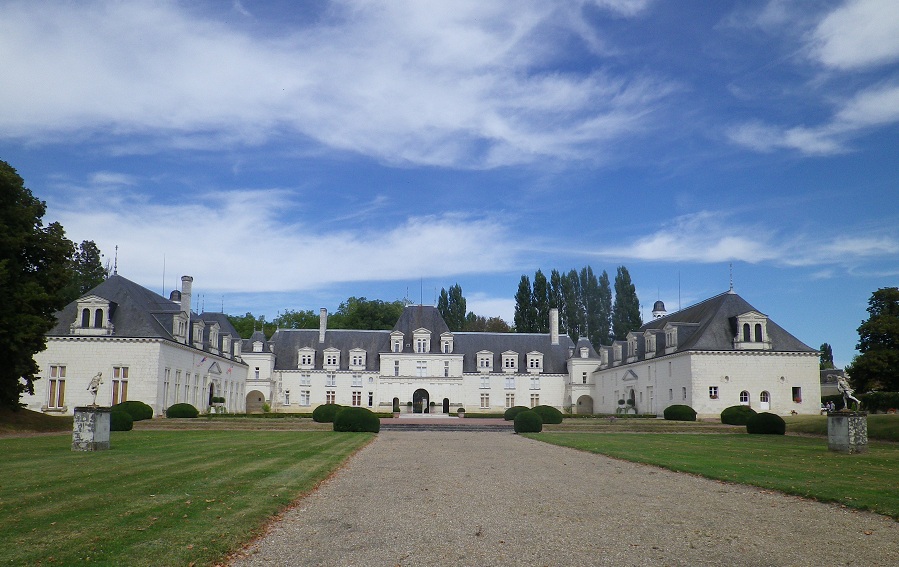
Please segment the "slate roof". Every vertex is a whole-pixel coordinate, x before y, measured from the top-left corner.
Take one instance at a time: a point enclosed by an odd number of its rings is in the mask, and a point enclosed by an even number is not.
[[[360,348],[367,352],[365,370],[374,371],[379,369],[379,352],[388,352],[389,346],[390,330],[355,330],[335,329],[326,331],[324,342],[319,343],[319,329],[278,329],[270,339],[272,351],[276,354],[275,370],[296,370],[298,366],[298,349],[309,347],[315,350],[314,367],[320,370],[323,366],[325,348],[335,348],[340,350],[339,370],[349,370],[349,350]]]
[[[242,346],[242,353],[253,353],[253,344],[256,342],[262,342],[262,348],[261,352],[266,353],[272,353],[270,344],[262,330],[256,330],[249,339],[244,339]]]

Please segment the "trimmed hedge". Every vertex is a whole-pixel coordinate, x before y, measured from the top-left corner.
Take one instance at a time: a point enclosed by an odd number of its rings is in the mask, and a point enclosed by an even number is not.
[[[128,412],[119,410],[114,410],[111,412],[110,431],[129,431],[133,429],[133,423],[134,421],[132,417]]]
[[[321,423],[333,423],[336,414],[344,407],[338,404],[324,404],[315,408],[312,413],[312,417],[313,421]]]
[[[515,433],[538,433],[542,431],[543,425],[543,421],[539,413],[535,411],[526,409],[526,410],[518,413],[514,419],[514,429]]]
[[[169,418],[197,418],[200,412],[192,405],[188,403],[179,403],[171,406],[166,410],[166,416]]]
[[[530,408],[523,406],[513,406],[504,411],[504,420],[509,421],[513,421],[518,414],[524,411],[528,411]]]
[[[737,425],[746,425],[750,417],[755,416],[757,412],[747,405],[737,405],[735,406],[731,406],[722,411],[720,415],[721,421],[724,424]]]
[[[752,434],[771,434],[784,435],[786,430],[786,423],[781,417],[775,414],[767,412],[762,412],[751,417],[746,424],[747,433]]]
[[[539,415],[543,424],[558,424],[562,423],[563,415],[559,410],[551,406],[545,405],[538,405],[531,410]]]
[[[663,413],[664,420],[689,421],[696,421],[696,411],[688,405],[677,404],[666,407]]]
[[[112,406],[111,411],[123,411],[129,414],[134,422],[153,418],[153,411],[152,407],[141,401],[133,400],[131,401],[126,401]]]
[[[886,412],[891,409],[899,409],[899,392],[870,392],[857,397],[861,400],[862,404],[861,410],[872,412]]]
[[[378,433],[380,428],[380,420],[375,414],[366,408],[360,407],[342,407],[336,414],[333,419],[333,430],[336,432],[369,432]]]

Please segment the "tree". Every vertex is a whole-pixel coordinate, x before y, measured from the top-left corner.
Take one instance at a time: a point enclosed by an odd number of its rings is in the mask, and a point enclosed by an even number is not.
[[[628,271],[625,266],[618,267],[614,284],[615,296],[612,313],[612,332],[615,340],[624,340],[629,332],[640,328],[642,324],[639,301]]]
[[[488,332],[509,333],[514,331],[505,320],[497,316],[487,318],[487,317],[477,315],[470,311],[466,316],[465,324],[462,330],[469,332]]]
[[[566,323],[566,330],[572,341],[576,343],[583,332],[585,325],[583,313],[583,306],[581,294],[579,277],[577,272],[573,268],[566,275],[562,276],[562,286],[565,310],[564,315]]]
[[[254,331],[261,330],[265,335],[269,339],[276,329],[276,325],[272,322],[266,322],[264,315],[255,316],[248,311],[244,316],[227,315],[229,322],[234,326],[241,338],[247,339],[251,337]]]
[[[0,287],[3,291],[3,301],[0,310],[0,351],[5,355],[0,369],[0,406],[17,409],[23,392],[34,393],[33,382],[38,379],[39,369],[33,356],[47,347],[45,334],[56,324],[54,313],[66,305],[65,289],[73,279],[69,263],[74,245],[65,236],[63,228],[59,223],[42,224],[47,205],[34,197],[14,168],[0,160]]]
[[[833,360],[833,354],[831,345],[827,343],[823,343],[819,349],[820,354],[819,357],[820,364],[819,365],[821,370],[831,369],[835,368]]]
[[[364,297],[359,298],[351,297],[341,303],[336,312],[329,317],[328,328],[339,329],[380,330],[392,329],[401,316],[404,306],[402,301],[387,302],[380,300],[369,300]]]
[[[70,267],[72,271],[72,278],[70,283],[63,292],[67,303],[77,299],[104,281],[108,274],[107,269],[102,262],[102,254],[93,240],[85,240],[75,248],[70,261]]]
[[[611,336],[612,312],[613,308],[611,284],[607,273],[604,269],[599,278],[599,288],[597,294],[597,303],[595,308],[597,312],[596,321],[597,326],[595,336],[597,342],[593,342],[594,347],[597,348],[601,345],[607,345],[611,344]]]
[[[302,310],[298,311],[287,309],[279,314],[270,325],[277,329],[318,329],[320,324],[320,314],[310,310]]]
[[[527,275],[522,275],[515,298],[516,302],[514,316],[514,324],[516,332],[522,333],[533,332],[532,307],[532,295],[530,281]]]
[[[548,306],[550,309],[554,308],[558,310],[559,318],[560,333],[567,333],[567,328],[565,322],[564,293],[562,287],[562,276],[558,270],[552,269],[550,277],[548,295]]]
[[[450,287],[448,292],[442,288],[439,296],[437,308],[441,315],[444,319],[450,331],[461,331],[465,325],[466,317],[466,301],[463,295],[461,286],[457,283]]]
[[[865,392],[872,390],[899,391],[899,287],[880,288],[874,292],[869,300],[868,312],[870,317],[858,327],[859,341],[856,347],[860,354],[856,356],[847,372],[855,389]]]
[[[533,318],[532,325],[534,332],[543,333],[549,332],[549,296],[548,283],[546,278],[542,271],[538,269],[535,274],[533,282],[531,305],[531,310]]]

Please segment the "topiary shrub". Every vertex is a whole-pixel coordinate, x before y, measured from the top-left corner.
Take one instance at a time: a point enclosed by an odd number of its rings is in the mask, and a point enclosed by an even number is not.
[[[197,418],[200,412],[192,405],[187,403],[179,403],[171,406],[166,410],[166,416],[169,418]]]
[[[153,418],[153,411],[152,407],[141,401],[134,400],[132,401],[126,401],[112,406],[111,411],[123,411],[129,414],[133,421],[137,421],[149,419]]]
[[[524,411],[528,411],[530,408],[523,406],[514,406],[505,410],[504,415],[504,421],[512,421],[520,413]]]
[[[324,404],[315,408],[312,413],[312,417],[315,422],[324,423],[332,423],[338,411],[344,407],[337,404]]]
[[[128,412],[119,410],[114,410],[111,412],[110,425],[110,431],[128,431],[132,430],[134,421],[132,417]]]
[[[562,423],[563,415],[559,410],[551,406],[545,405],[538,405],[531,410],[539,415],[543,424],[558,424]]]
[[[696,421],[696,412],[692,407],[685,405],[677,404],[666,407],[663,414],[665,420],[688,421]]]
[[[538,433],[542,431],[543,425],[543,421],[540,415],[535,411],[527,409],[526,410],[518,413],[514,419],[514,429],[515,433]]]
[[[757,414],[757,412],[747,405],[737,405],[735,406],[731,406],[723,410],[720,415],[721,421],[724,424],[737,425],[746,425],[750,417]]]
[[[378,433],[380,428],[380,420],[374,413],[366,408],[358,407],[342,407],[336,414],[333,419],[333,430],[336,432],[369,432]]]
[[[767,412],[762,412],[750,417],[746,425],[747,433],[752,434],[769,434],[784,435],[786,430],[786,422],[778,415]]]

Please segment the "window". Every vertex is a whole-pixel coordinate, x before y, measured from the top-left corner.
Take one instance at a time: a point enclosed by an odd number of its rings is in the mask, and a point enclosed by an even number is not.
[[[331,366],[337,366],[339,358],[339,353],[335,352],[326,353],[325,364]]]
[[[398,354],[401,350],[401,340],[394,340],[393,343],[393,352]]]
[[[764,391],[760,393],[760,402],[765,403],[769,403],[770,401],[770,396],[769,392],[765,391]]]
[[[540,378],[537,376],[532,376],[530,379],[530,389],[533,390],[539,390],[540,388]]]
[[[325,394],[327,394],[325,396],[326,404],[332,404],[336,403],[335,400],[336,400],[335,391],[331,390],[327,390]]]
[[[290,405],[290,392],[289,390],[285,390],[285,399],[284,404],[286,405]]]
[[[480,396],[480,408],[485,409],[490,407],[489,393],[482,393]]]
[[[505,408],[510,408],[514,406],[515,404],[515,394],[513,393],[507,393],[505,396]]]
[[[300,390],[300,397],[299,404],[302,406],[310,406],[310,390]]]
[[[63,408],[65,404],[65,388],[66,366],[50,365],[50,372],[48,408],[59,409]]]
[[[682,387],[682,399],[685,400],[687,399],[687,391],[686,387]]]
[[[748,404],[750,399],[749,392],[744,390],[740,392],[739,399],[741,404]]]
[[[582,384],[587,384],[587,380],[588,374],[587,372],[582,372]]]
[[[311,384],[311,376],[310,372],[301,372],[300,377],[300,385],[305,386],[310,386]]]
[[[754,333],[755,341],[758,342],[762,342],[763,340],[762,326],[760,323],[756,323],[754,327]]]
[[[94,327],[96,328],[100,328],[104,325],[102,325],[103,321],[103,310],[98,308],[95,312]]]
[[[750,329],[750,325],[748,323],[744,323],[743,328],[743,341],[748,343],[751,339]]]
[[[425,338],[416,338],[416,353],[427,353],[429,350],[429,340]]]
[[[168,407],[169,403],[169,398],[168,394],[170,381],[171,372],[170,368],[165,368],[164,372],[163,395],[163,401],[164,407]]]
[[[81,327],[89,327],[90,325],[90,310],[86,308],[82,310],[81,323]]]
[[[399,376],[400,374],[400,364],[399,360],[395,360],[394,363],[394,376]]]
[[[427,376],[427,361],[416,361],[416,376],[423,377]]]
[[[802,403],[802,398],[801,387],[792,387],[792,398],[795,403]]]
[[[255,341],[252,346],[252,351],[255,352],[262,352],[262,348],[263,346],[262,342],[259,341]]]
[[[362,387],[362,374],[358,373],[354,373],[352,376],[352,387]]]
[[[449,342],[445,341],[443,343],[443,353],[448,354],[450,353],[450,346]]]
[[[127,400],[128,378],[128,367],[118,366],[113,366],[112,395],[112,406]]]
[[[505,378],[505,389],[515,389],[515,377],[513,376],[509,376]]]
[[[669,401],[672,401],[673,399],[673,389],[669,389]]]
[[[326,387],[335,387],[336,385],[336,374],[333,372],[328,372],[326,375]]]
[[[175,375],[174,389],[175,403],[179,403],[179,393],[181,381],[181,370],[176,370]]]
[[[300,355],[300,366],[312,366],[314,363],[314,352],[301,352]]]
[[[535,369],[539,369],[540,365],[539,364],[539,359],[535,357],[531,357],[530,359],[529,357],[528,364],[529,368]]]
[[[539,394],[531,394],[530,397],[530,405],[531,407],[535,407],[538,405],[540,405],[540,401]]]
[[[353,391],[352,394],[352,406],[354,406],[358,407],[362,405],[362,392],[360,391]]]
[[[259,380],[260,376],[260,367],[255,367],[254,372],[254,378],[257,380]]]
[[[373,392],[368,392],[368,405],[369,407],[373,407]]]
[[[482,389],[486,389],[490,387],[490,380],[489,376],[482,376],[481,379],[480,384],[480,388]]]
[[[354,366],[365,366],[365,352],[355,352],[351,354],[351,364]]]
[[[709,398],[712,399],[718,399],[718,387],[716,386],[710,386],[709,389]]]
[[[444,377],[449,377],[449,365],[450,365],[449,361],[444,361]]]

